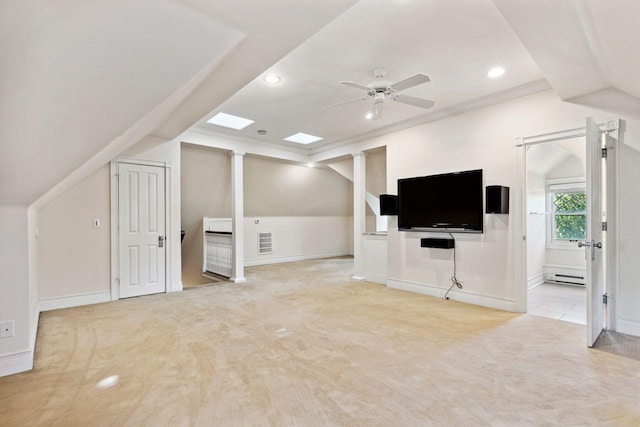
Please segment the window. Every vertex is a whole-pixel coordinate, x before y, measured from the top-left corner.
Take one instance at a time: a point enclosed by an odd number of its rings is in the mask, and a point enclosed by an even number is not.
[[[548,184],[549,225],[549,242],[551,246],[573,246],[575,242],[585,239],[586,227],[586,195],[584,182],[561,182]]]

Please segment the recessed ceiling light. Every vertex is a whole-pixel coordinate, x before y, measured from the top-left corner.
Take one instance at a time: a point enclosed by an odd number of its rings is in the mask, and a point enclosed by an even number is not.
[[[496,78],[502,76],[505,72],[504,68],[500,67],[495,67],[491,69],[490,69],[488,73],[488,77],[492,78]]]
[[[316,165],[313,163],[307,163],[306,166],[312,168]]]
[[[270,84],[277,84],[281,82],[281,78],[277,75],[273,74],[270,74],[263,77],[264,81]]]
[[[298,133],[283,139],[286,141],[293,142],[301,144],[308,144],[322,140],[323,138],[303,133]]]
[[[219,113],[207,121],[207,123],[238,130],[243,129],[253,123],[255,121],[244,118],[224,113]]]
[[[371,112],[367,113],[365,117],[367,120],[371,120],[373,118],[373,114],[374,113]]]

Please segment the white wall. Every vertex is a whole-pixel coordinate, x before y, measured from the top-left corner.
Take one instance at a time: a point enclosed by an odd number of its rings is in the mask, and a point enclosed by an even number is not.
[[[638,219],[640,208],[640,123],[634,123],[630,121],[626,123],[627,129],[624,136],[626,144],[621,145],[617,154],[620,160],[619,169],[620,182],[618,194],[619,200],[619,271],[617,296],[615,302],[617,316],[615,329],[620,332],[640,336],[640,280],[640,250],[637,245],[640,240],[640,223]]]
[[[289,163],[260,157],[244,156],[244,211],[246,217],[263,216],[349,216],[352,212],[352,185],[350,181],[333,170],[322,167],[308,167],[304,165]]]
[[[39,211],[39,242],[38,273],[40,277],[39,286],[39,298],[43,300],[99,292],[110,292],[110,183],[109,166],[105,165]],[[100,228],[93,228],[93,218],[101,220]]]
[[[616,116],[559,101],[553,92],[547,91],[376,138],[375,143],[387,144],[387,191],[395,192],[396,180],[400,178],[479,168],[484,170],[485,185],[500,184],[513,188],[515,181],[515,154],[513,143],[514,137],[540,134],[583,126],[585,117],[592,116],[599,122]],[[485,215],[485,233],[481,235],[456,235],[459,276],[464,285],[464,290],[453,292],[453,297],[475,303],[509,309],[514,308],[512,215],[514,211],[511,202],[511,215]],[[640,310],[630,302],[640,300],[638,251],[633,242],[640,240],[640,228],[637,221],[640,195],[639,176],[640,123],[627,119],[625,139],[627,147],[621,149],[620,193],[623,200],[620,205],[620,258],[619,315],[629,325],[640,325]],[[388,241],[389,285],[439,295],[443,294],[450,284],[449,277],[452,270],[452,253],[447,251],[419,248],[419,239],[428,233],[397,232],[397,220],[391,218]]]
[[[15,336],[7,338],[0,339],[0,357],[29,350],[29,339],[32,319],[29,310],[32,305],[29,299],[29,266],[28,211],[27,207],[14,207],[0,206],[0,235],[3,243],[0,247],[0,320],[15,320]],[[3,362],[0,358],[0,369]]]
[[[353,219],[348,216],[304,216],[292,217],[280,216],[278,217],[245,217],[244,225],[245,241],[244,247],[245,253],[245,262],[246,266],[338,256],[349,255],[352,250],[351,245],[350,223]],[[258,255],[258,232],[271,232],[273,241],[273,254]]]

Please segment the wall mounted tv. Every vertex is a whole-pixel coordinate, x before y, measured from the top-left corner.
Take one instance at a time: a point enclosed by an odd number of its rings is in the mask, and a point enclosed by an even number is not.
[[[419,177],[398,179],[398,226],[400,230],[465,232],[472,233],[483,233],[483,180],[482,169]]]

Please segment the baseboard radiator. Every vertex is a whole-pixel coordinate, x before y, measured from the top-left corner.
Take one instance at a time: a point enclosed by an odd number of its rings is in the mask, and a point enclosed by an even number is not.
[[[543,268],[544,281],[550,283],[578,286],[585,286],[586,282],[586,273],[585,268],[579,267],[559,265],[544,265]]]

